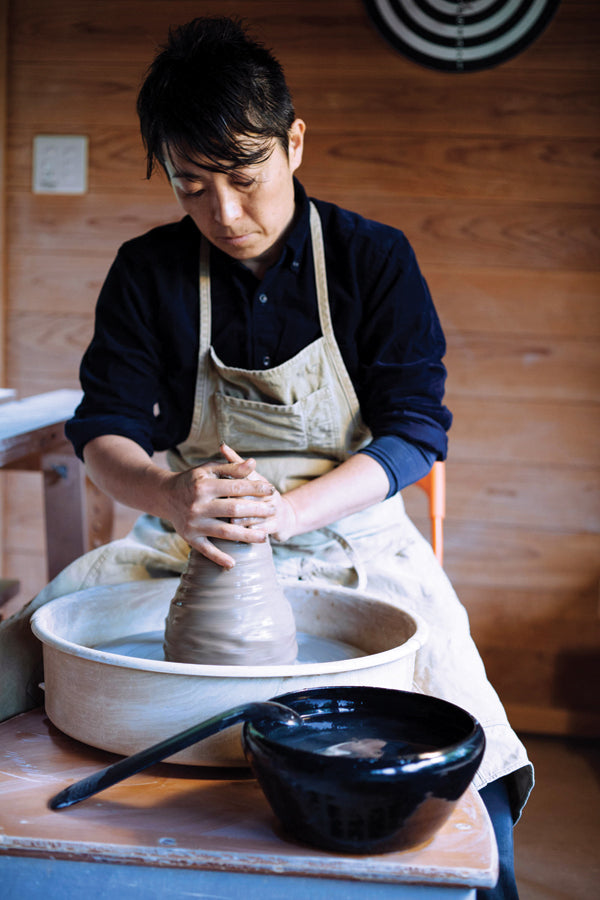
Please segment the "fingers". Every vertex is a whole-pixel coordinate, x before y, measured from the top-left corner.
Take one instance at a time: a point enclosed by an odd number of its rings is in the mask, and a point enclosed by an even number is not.
[[[266,531],[258,526],[250,527],[232,524],[226,521],[221,521],[213,519],[199,519],[182,531],[182,537],[193,547],[209,559],[221,566],[227,568],[233,568],[235,560],[213,544],[211,539],[215,538],[230,542],[247,543],[264,543],[268,536]]]
[[[256,467],[255,461],[251,459],[232,462],[213,462],[197,467],[196,471],[204,476],[208,475],[209,477],[218,478],[244,479],[250,477],[253,473]]]
[[[270,497],[274,492],[274,487],[264,480],[250,480],[246,475],[240,474],[239,467],[228,465],[216,465],[208,477],[206,470],[202,468],[191,470],[191,477],[194,493],[199,497],[213,498],[218,497]]]
[[[196,510],[192,507],[192,514],[196,513],[211,518],[233,520],[255,519],[262,520],[274,515],[276,511],[276,505],[269,500],[237,498],[233,499],[229,498],[218,498]]]
[[[220,450],[223,456],[231,463],[239,463],[244,461],[242,457],[234,450],[223,442],[220,446]]]
[[[235,560],[213,544],[209,537],[219,538],[232,542],[255,543],[263,543],[267,538],[267,533],[254,528],[245,526],[238,527],[229,525],[223,528],[223,534],[213,534],[208,537],[203,535],[187,541],[204,556],[223,568],[230,569],[234,567]]]
[[[227,478],[235,478],[240,479],[247,478],[251,478],[255,472],[256,464],[253,458],[239,462],[229,463],[218,463],[215,471],[216,477]]]
[[[230,523],[234,525],[238,525],[246,527],[259,526],[266,524],[265,519],[267,516],[259,518],[260,517],[253,517],[231,518]]]
[[[193,501],[183,510],[179,533],[193,546],[197,546],[200,552],[222,565],[227,563],[216,548],[206,546],[205,539],[211,537],[247,543],[262,542],[266,540],[268,533],[264,523],[271,521],[276,511],[272,487],[267,484],[249,484],[244,480],[209,479],[203,478],[197,488]],[[257,497],[258,492],[264,495]]]
[[[219,566],[226,569],[234,568],[235,562],[233,558],[220,550],[205,537],[200,537],[190,544],[204,556]]]
[[[234,450],[223,442],[220,446],[220,451],[231,464],[240,466],[245,465],[252,466],[249,474],[245,476],[251,480],[266,482],[266,479],[256,471],[256,461],[251,458],[245,460]]]
[[[276,508],[271,491],[266,497],[257,497],[253,495],[227,494],[223,496],[221,490],[215,495],[204,490],[199,492],[193,501],[183,512],[183,525],[186,539],[195,532],[205,535],[235,540],[246,540],[241,534],[245,520],[251,520],[257,524],[261,524],[276,513]],[[233,524],[238,528],[235,534],[226,533],[225,526]],[[223,484],[220,480],[217,485]]]

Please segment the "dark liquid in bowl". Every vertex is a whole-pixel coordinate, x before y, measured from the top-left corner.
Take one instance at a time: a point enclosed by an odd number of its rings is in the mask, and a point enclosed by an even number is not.
[[[316,716],[305,720],[305,724],[297,728],[276,728],[269,732],[269,738],[289,747],[328,756],[377,759],[393,761],[417,754],[439,750],[441,745],[436,746],[420,738],[418,725],[393,721],[386,717],[344,714],[335,716]]]

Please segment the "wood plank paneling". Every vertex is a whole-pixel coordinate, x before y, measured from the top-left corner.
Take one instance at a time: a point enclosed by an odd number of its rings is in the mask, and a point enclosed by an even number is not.
[[[480,333],[490,332],[499,336],[518,334],[557,338],[591,339],[600,337],[600,271],[550,270],[531,268],[487,268],[429,264],[426,275],[447,335],[473,332]]]
[[[323,132],[312,134],[309,127],[306,139],[309,158],[330,161],[327,182],[329,190],[336,192],[346,190],[348,185],[360,184],[361,190],[375,189],[379,192],[401,192],[402,197],[429,197],[450,200],[486,199],[519,202],[525,193],[531,202],[586,203],[600,200],[600,174],[598,163],[600,144],[596,138],[557,136],[551,139],[544,137],[522,137],[449,135],[444,132],[428,134],[413,133],[411,122],[398,134],[387,130],[379,136],[375,144],[369,131],[359,137]],[[311,172],[311,179],[318,185],[319,171]]]
[[[6,156],[7,134],[7,90],[8,0],[0,0],[0,387],[5,385],[5,318],[7,287],[6,211]],[[0,513],[0,537],[2,519]]]
[[[558,339],[535,335],[522,336],[518,334],[504,336],[468,333],[448,334],[447,366],[450,373],[448,386],[453,396],[485,396],[489,398],[522,398],[544,401],[551,395],[553,402],[598,402],[598,387],[600,383],[600,340]]]
[[[25,249],[62,252],[67,263],[67,254],[80,252],[89,253],[93,247],[96,252],[113,256],[121,243],[136,234],[165,222],[180,218],[178,211],[171,198],[170,192],[166,191],[158,196],[125,198],[111,195],[88,195],[79,197],[51,196],[40,197],[33,208],[27,196],[20,194],[9,195],[8,209],[11,223],[12,239]]]
[[[401,192],[403,197],[423,197],[425,184],[429,197],[464,201],[471,198],[519,202],[525,191],[530,201],[575,204],[586,204],[600,199],[600,140],[562,136],[551,139],[524,137],[508,139],[502,136],[474,137],[449,136],[443,133],[427,135],[405,129],[402,134],[380,135],[375,146],[369,133],[357,138],[334,133],[312,132],[309,124],[306,138],[307,170],[318,194],[325,188],[332,193],[344,192],[351,185],[360,185],[361,192],[373,188],[379,193]],[[125,184],[130,192],[150,193],[146,180],[144,156],[138,132],[129,121],[127,126],[103,130],[91,147],[93,180],[90,184],[91,191],[116,192]],[[11,132],[11,151],[18,163],[11,175],[11,191],[28,190],[31,178],[31,132],[24,127]],[[58,123],[49,121],[46,109],[47,130],[52,130]],[[310,160],[320,160],[320,166],[314,166]],[[61,131],[69,126],[60,121]],[[324,172],[323,159],[329,164]]]
[[[489,460],[528,464],[534,463],[585,466],[595,466],[600,456],[600,441],[597,404],[557,404],[550,400],[540,401],[497,399],[489,400],[484,396],[476,398],[449,396],[448,402],[455,416],[451,432],[453,444],[453,459],[478,461]]]
[[[6,324],[5,320],[7,297],[7,260],[8,256],[6,242],[6,200],[5,196],[6,176],[7,97],[8,0],[0,0],[0,389],[6,385],[5,349],[6,345]],[[4,576],[2,556],[2,549],[5,539],[4,493],[2,484],[0,481],[0,578]]]
[[[425,185],[423,200],[405,199],[401,194],[394,198],[388,194],[381,197],[367,196],[352,187],[335,198],[335,202],[347,205],[352,199],[366,217],[379,219],[393,226],[402,228],[414,245],[424,270],[431,264],[442,264],[450,267],[461,266],[465,268],[488,266],[494,267],[598,271],[598,206],[593,204],[557,204],[467,200],[463,202],[429,199]]]
[[[504,686],[501,695],[505,702],[526,702],[530,706],[567,708],[576,711],[588,711],[597,715],[597,688],[594,683],[598,660],[597,651],[591,654],[585,651],[564,649],[558,655],[538,651],[517,652],[508,648],[489,647],[486,653],[486,669],[491,682],[502,682]],[[536,672],[535,680],[531,678],[532,671]]]
[[[368,79],[352,66],[347,70],[358,75],[351,92],[344,90],[343,74],[338,71],[338,80],[328,84],[325,90],[317,74],[303,75],[302,84],[293,91],[297,109],[311,121],[317,119],[312,130],[331,129],[331,115],[339,115],[341,133],[366,133],[370,124],[377,122],[378,133],[435,132],[446,134],[557,135],[597,136],[594,121],[600,102],[588,74],[579,72],[547,71],[534,80],[514,63],[506,65],[500,77],[497,69],[475,74],[465,80],[448,78],[425,70],[416,78],[408,63],[391,60],[389,68],[379,59],[373,59]],[[566,126],[564,132],[558,125],[559,118]],[[392,80],[398,84],[398,90],[393,89]]]
[[[592,582],[569,594],[560,588],[546,589],[536,588],[530,591],[521,587],[514,589],[502,586],[461,585],[461,596],[469,610],[471,619],[480,635],[490,643],[505,644],[510,650],[510,644],[504,640],[504,634],[498,623],[509,622],[511,628],[520,621],[547,626],[545,641],[550,640],[550,649],[554,649],[560,641],[560,631],[554,627],[551,637],[547,637],[553,622],[577,622],[581,627],[581,641],[586,642],[585,624],[590,622],[597,613],[598,598],[597,584]],[[539,650],[542,639],[536,645]]]
[[[515,466],[513,462],[495,463],[452,460],[449,466],[449,503],[453,519],[488,522],[516,527],[576,533],[582,530],[595,534],[600,532],[600,467],[579,467],[541,464],[533,461],[527,465]]]
[[[9,322],[11,341],[7,351],[8,364],[12,373],[11,384],[17,389],[20,396],[28,396],[39,391],[40,372],[44,373],[45,391],[65,387],[79,388],[78,379],[79,362],[92,335],[93,322],[89,315],[26,314],[10,315]]]
[[[513,461],[501,462],[481,460],[458,460],[452,457],[447,464],[447,497],[449,538],[458,521],[478,523],[480,527],[495,525],[517,528],[576,533],[582,530],[594,534],[600,533],[600,466],[580,467],[544,464],[534,461],[516,466]],[[415,489],[413,494],[405,490],[405,501],[410,515],[422,520],[424,513],[423,494]],[[427,535],[427,521],[422,525]]]
[[[108,0],[53,0],[51,16],[43,0],[10,1],[9,196],[10,249],[7,352],[11,383],[25,393],[76,385],[79,358],[91,332],[94,300],[119,243],[179,214],[163,178],[146,182],[134,102],[142,74],[169,26],[207,13],[246,17],[285,65],[298,112],[308,123],[305,160],[299,174],[309,192],[400,228],[411,240],[434,297],[448,340],[448,403],[455,417],[450,434],[445,567],[471,615],[473,631],[493,681],[518,722],[549,730],[593,730],[598,722],[586,681],[600,653],[598,606],[600,510],[599,479],[600,197],[600,5],[592,0],[568,0],[541,37],[523,53],[497,69],[457,76],[420,68],[393,50],[373,29],[360,0]],[[87,134],[90,148],[89,193],[82,197],[33,196],[29,191],[33,141],[36,133]],[[36,488],[30,476],[11,472],[6,507],[11,527],[5,562],[17,578],[22,570],[30,593],[42,585],[27,558],[43,556]],[[407,507],[425,534],[430,533],[422,493],[406,491]]]
[[[13,292],[21,298],[17,314],[87,315],[91,326],[95,304],[101,287],[114,255],[113,251],[95,252],[92,246],[87,251],[80,247],[78,251],[60,252],[28,251],[28,267],[23,267],[18,259],[9,266],[9,276]]]
[[[470,584],[490,587],[498,585],[507,590],[534,586],[540,590],[562,589],[571,592],[579,592],[594,584],[598,587],[598,561],[600,557],[600,534],[555,532],[548,529],[520,528],[485,523],[484,528],[481,521],[464,522],[448,518],[445,539],[445,568],[451,580],[458,585]]]
[[[543,73],[543,93],[537,86],[528,84],[523,72],[507,66],[500,81],[496,71],[471,75],[462,81],[421,69],[415,78],[414,66],[393,55],[383,66],[378,45],[371,61],[357,45],[355,59],[342,65],[321,46],[325,37],[321,34],[312,51],[287,65],[297,113],[309,123],[310,133],[331,132],[333,116],[336,120],[338,135],[369,135],[375,128],[378,134],[436,134],[465,136],[469,134],[538,137],[543,139],[579,136],[592,139],[597,137],[596,121],[600,110],[600,98],[587,72],[555,71]],[[84,60],[75,70],[58,67],[56,61],[32,61],[18,76],[10,95],[16,126],[31,112],[45,129],[55,124],[90,128],[107,123],[138,129],[133,117],[137,86],[144,72],[146,59],[132,62],[130,53],[112,65],[108,74],[105,61]],[[325,87],[320,73],[331,75]],[[62,97],[69,99],[67,109],[61,102]],[[108,116],[105,102],[111,102]],[[395,81],[400,89],[392,89]]]
[[[26,2],[20,31],[15,38],[15,59],[30,64],[42,59],[60,62],[65,59],[76,61],[94,60],[102,64],[122,64],[124,60],[133,59],[145,67],[157,43],[162,41],[168,27],[204,14],[232,15],[247,18],[267,45],[272,45],[288,69],[295,58],[300,66],[307,60],[320,59],[322,66],[335,71],[345,67],[372,75],[374,71],[396,67],[412,75],[413,65],[399,56],[377,35],[360,3],[347,0],[304,0],[300,6],[296,0],[220,0],[211,2],[174,0],[103,0],[101,5],[91,0],[63,0],[54,4],[51,17],[40,2]],[[545,69],[547,74],[596,71],[600,68],[596,42],[600,21],[596,0],[569,0],[569,16],[561,15],[535,44],[503,68],[509,72]],[[457,81],[424,69],[422,79],[431,78],[453,82]],[[525,85],[520,84],[521,91],[515,91],[511,106],[518,107]],[[488,73],[476,73],[479,79],[485,78]]]

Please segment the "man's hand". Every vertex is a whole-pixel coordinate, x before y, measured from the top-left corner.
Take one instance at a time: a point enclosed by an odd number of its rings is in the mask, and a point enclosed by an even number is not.
[[[264,541],[269,531],[265,525],[275,513],[274,488],[263,479],[249,480],[255,471],[255,463],[252,459],[208,463],[181,473],[175,473],[155,464],[143,448],[129,439],[118,435],[104,435],[89,441],[84,450],[86,468],[94,483],[107,494],[120,502],[170,522],[178,534],[205,556],[220,565],[230,569],[234,564],[233,558],[217,549],[210,541],[211,537],[250,543]]]
[[[233,518],[231,523],[251,528],[258,527],[278,541],[284,541],[294,534],[295,520],[295,515],[292,507],[282,494],[271,485],[272,493],[268,507],[273,511],[267,516],[256,517],[250,516]],[[255,483],[264,484],[270,483],[256,471],[254,460],[244,460],[239,454],[226,444],[222,444],[220,448],[222,454],[230,463],[242,465],[249,462],[254,462],[253,470],[246,477]],[[262,511],[266,511],[266,505]]]
[[[264,480],[250,480],[256,466],[252,459],[233,463],[209,463],[172,476],[166,483],[164,499],[170,512],[167,517],[177,532],[191,545],[208,558],[229,569],[233,564],[233,559],[219,551],[210,541],[211,537],[250,543],[264,541],[269,533],[264,524],[275,513],[274,488]]]

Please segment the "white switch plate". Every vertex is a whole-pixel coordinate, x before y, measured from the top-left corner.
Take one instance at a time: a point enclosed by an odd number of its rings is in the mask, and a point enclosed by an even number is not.
[[[38,193],[82,194],[87,191],[87,169],[88,141],[87,136],[39,135],[34,138],[33,167],[33,192]]]

